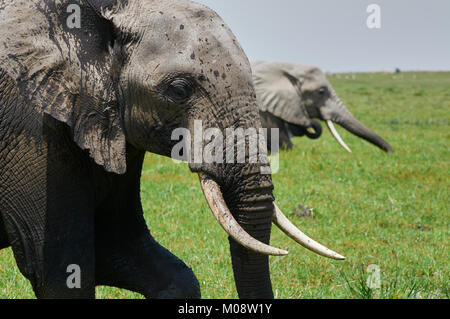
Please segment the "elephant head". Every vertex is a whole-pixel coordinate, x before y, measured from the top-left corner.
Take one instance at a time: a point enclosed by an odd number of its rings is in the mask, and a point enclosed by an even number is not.
[[[386,141],[359,122],[344,105],[339,98],[324,74],[318,67],[292,63],[265,62],[257,61],[252,64],[255,84],[261,116],[266,120],[271,117],[275,117],[287,123],[293,136],[306,135],[312,138],[319,138],[322,131],[318,122],[312,119],[319,119],[325,121],[332,134],[336,139],[347,151],[351,152],[336,130],[333,123],[338,124],[350,132],[362,138],[387,152],[393,152],[392,148]]]
[[[175,129],[184,128],[195,135],[195,121],[202,121],[204,129],[212,128],[224,133],[229,128],[261,128],[250,63],[235,37],[219,16],[204,6],[182,0],[50,1],[33,0],[22,6],[22,12],[28,13],[29,23],[6,27],[0,31],[1,36],[19,35],[11,39],[11,50],[0,51],[0,64],[16,82],[24,98],[41,112],[67,124],[72,140],[106,171],[117,174],[127,174],[126,150],[130,147],[170,157],[176,143],[171,137]],[[337,259],[344,258],[308,238],[290,223],[275,205],[271,176],[261,172],[262,163],[249,161],[250,154],[246,153],[246,160],[240,164],[224,162],[205,163],[189,159],[189,166],[192,172],[198,173],[204,194],[213,213],[230,236],[230,248],[236,284],[240,298],[262,298],[273,297],[269,271],[268,255],[286,255],[286,251],[269,246],[271,227],[273,222],[302,245],[322,255]],[[67,23],[70,16],[69,4],[79,6],[81,29]],[[12,5],[6,8],[3,17],[13,17]],[[227,149],[222,152],[226,158],[234,147]]]

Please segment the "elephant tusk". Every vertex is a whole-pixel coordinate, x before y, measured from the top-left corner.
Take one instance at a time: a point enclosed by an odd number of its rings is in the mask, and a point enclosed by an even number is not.
[[[333,122],[329,120],[325,122],[327,123],[327,125],[330,130],[332,134],[341,146],[349,152],[352,153],[351,149],[348,147],[339,134],[334,126]]]
[[[304,247],[322,256],[333,259],[338,260],[345,260],[345,257],[331,250],[316,242],[312,239],[307,236],[288,220],[274,202],[275,208],[274,223],[286,234],[298,243]]]
[[[238,223],[232,215],[227,206],[223,197],[222,193],[218,184],[205,174],[199,173],[199,177],[202,189],[209,206],[212,212],[223,229],[237,242],[243,246],[251,250],[266,255],[281,256],[288,255],[287,251],[272,247],[257,240],[248,234]]]

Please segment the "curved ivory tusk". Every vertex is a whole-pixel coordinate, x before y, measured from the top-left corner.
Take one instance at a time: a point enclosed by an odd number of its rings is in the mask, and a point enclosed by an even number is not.
[[[226,204],[221,191],[217,183],[207,176],[199,172],[199,176],[202,190],[209,205],[214,215],[219,223],[228,234],[241,245],[251,250],[266,255],[281,256],[288,255],[287,251],[272,247],[257,240],[248,234],[238,223],[233,217]]]
[[[341,146],[349,152],[352,153],[351,149],[348,147],[339,134],[336,129],[332,121],[328,120],[327,122],[326,120],[327,125],[330,130],[332,134]]]
[[[302,232],[294,225],[293,225],[281,211],[275,203],[275,209],[274,222],[281,230],[298,243],[304,247],[322,256],[333,259],[338,260],[345,260],[345,257],[331,250],[316,242],[307,236]]]

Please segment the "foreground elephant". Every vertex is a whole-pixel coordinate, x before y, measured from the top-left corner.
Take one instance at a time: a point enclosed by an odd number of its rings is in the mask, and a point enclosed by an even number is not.
[[[2,2],[0,12],[0,249],[11,245],[20,270],[30,281],[38,298],[95,297],[95,285],[108,285],[132,290],[152,298],[200,298],[198,281],[192,271],[180,260],[155,241],[146,226],[140,200],[140,178],[145,151],[169,157],[176,142],[171,138],[175,128],[186,128],[192,133],[196,120],[201,120],[205,128],[260,128],[260,123],[249,62],[232,33],[215,13],[200,5],[187,1],[117,1],[10,1]],[[261,173],[262,163],[249,162],[248,155],[244,164],[199,163],[190,160],[189,168],[199,175],[203,192],[213,212],[230,237],[230,248],[236,285],[240,298],[273,298],[267,255],[286,255],[286,251],[269,246],[272,222],[304,246],[325,256],[338,259],[343,257],[310,240],[291,224],[274,204],[272,177]],[[81,269],[81,284],[75,288],[67,284],[68,271],[74,265]],[[78,7],[81,15],[81,27],[73,27]]]
[[[291,137],[308,135],[312,139],[320,138],[322,131],[321,125],[313,119],[319,119],[325,121],[334,137],[347,151],[352,152],[339,135],[333,124],[337,124],[354,134],[377,146],[387,152],[393,152],[392,147],[385,141],[358,121],[347,109],[340,100],[323,73],[319,68],[313,66],[291,63],[285,63],[257,61],[252,63],[253,75],[263,128],[280,128],[280,148],[292,149]]]

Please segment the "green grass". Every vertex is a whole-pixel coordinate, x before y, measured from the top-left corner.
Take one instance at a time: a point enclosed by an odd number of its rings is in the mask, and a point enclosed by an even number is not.
[[[277,230],[273,230],[272,245],[291,251],[288,257],[271,257],[271,270],[274,292],[277,298],[449,298],[449,272],[448,237],[449,233],[450,97],[450,73],[356,74],[355,80],[349,75],[331,75],[330,80],[341,98],[356,117],[383,137],[395,148],[395,154],[388,155],[341,129],[339,131],[354,153],[349,155],[338,145],[327,131],[321,139],[314,141],[303,138],[295,139],[294,151],[280,153],[280,172],[273,177],[278,205],[288,214],[300,203],[314,209],[312,218],[302,218],[291,216],[291,220],[309,235],[347,257],[345,262],[332,261],[313,254],[300,247]],[[197,177],[191,174],[185,164],[175,165],[171,160],[148,154],[142,178],[142,197],[148,223],[153,235],[163,244],[192,267],[199,280],[204,298],[237,298],[234,283],[226,236],[210,212],[199,187]],[[30,285],[18,271],[10,250],[0,251],[0,298],[34,298]],[[98,298],[136,298],[141,296],[123,290],[101,287],[97,291]],[[379,289],[371,289],[366,285],[369,274],[367,270],[370,265],[377,265],[380,270],[381,285]]]

